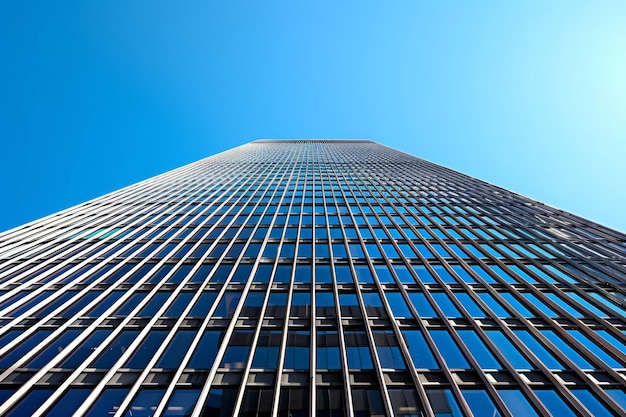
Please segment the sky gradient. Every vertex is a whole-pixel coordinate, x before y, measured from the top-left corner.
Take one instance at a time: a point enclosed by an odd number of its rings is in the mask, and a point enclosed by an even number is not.
[[[0,232],[185,164],[259,138],[368,138],[626,232],[626,1],[588,1],[512,2],[490,1],[305,2],[113,1],[3,2],[0,6],[0,183],[2,187]]]

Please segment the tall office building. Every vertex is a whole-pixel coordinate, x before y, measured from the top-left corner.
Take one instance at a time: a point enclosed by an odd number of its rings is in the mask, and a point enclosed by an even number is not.
[[[4,233],[0,237],[0,413],[7,416],[278,416],[282,417],[477,416],[617,416],[626,414],[626,235],[489,184],[369,141],[260,140],[194,163]]]

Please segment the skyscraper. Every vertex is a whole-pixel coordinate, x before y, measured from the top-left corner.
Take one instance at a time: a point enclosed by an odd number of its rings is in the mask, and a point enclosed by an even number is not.
[[[260,140],[177,169],[4,233],[0,237],[0,414],[10,416],[285,416],[612,416],[626,413],[626,235],[530,199],[370,141]]]

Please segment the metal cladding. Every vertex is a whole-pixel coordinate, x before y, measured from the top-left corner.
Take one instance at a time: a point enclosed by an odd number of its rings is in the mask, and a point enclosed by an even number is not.
[[[370,141],[358,140],[258,140],[0,234],[0,416],[278,416],[282,417],[477,416],[618,416],[626,414],[626,235],[492,185]]]

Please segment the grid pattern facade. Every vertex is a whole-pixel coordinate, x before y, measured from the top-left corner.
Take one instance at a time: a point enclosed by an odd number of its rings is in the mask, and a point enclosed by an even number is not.
[[[570,214],[453,171],[369,141],[261,140],[227,151],[15,229],[0,235],[0,415],[13,416],[321,416],[617,416],[626,414],[626,236]]]

